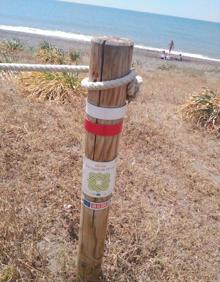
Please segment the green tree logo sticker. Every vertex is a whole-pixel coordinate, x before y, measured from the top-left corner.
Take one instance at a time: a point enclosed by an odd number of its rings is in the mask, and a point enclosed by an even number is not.
[[[89,190],[94,191],[98,193],[99,192],[103,192],[108,190],[109,189],[110,181],[110,173],[95,173],[91,172],[89,173],[88,182],[88,186]]]

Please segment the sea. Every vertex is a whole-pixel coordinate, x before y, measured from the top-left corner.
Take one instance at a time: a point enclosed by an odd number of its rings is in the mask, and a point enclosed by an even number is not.
[[[169,42],[173,39],[175,46],[174,53],[202,59],[208,59],[220,61],[220,23],[189,19],[134,11],[79,4],[63,0],[0,0],[0,30],[12,31],[29,33],[83,41],[90,41],[92,36],[105,35],[109,35],[129,38],[135,42],[135,47],[153,51],[160,51],[168,49]]]

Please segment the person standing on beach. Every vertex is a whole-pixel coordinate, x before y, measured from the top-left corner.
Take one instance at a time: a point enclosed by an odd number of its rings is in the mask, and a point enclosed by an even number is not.
[[[174,41],[172,39],[169,45],[169,55],[171,52],[173,48],[174,50]]]

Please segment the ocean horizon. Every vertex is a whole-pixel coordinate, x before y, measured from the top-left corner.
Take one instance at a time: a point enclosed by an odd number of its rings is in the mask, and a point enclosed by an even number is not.
[[[220,23],[174,17],[148,13],[89,5],[75,3],[56,0],[40,0],[36,1],[20,0],[11,0],[4,3],[0,2],[0,30],[20,32],[28,33],[89,42],[93,36],[111,35],[129,38],[135,42],[135,47],[138,48],[153,51],[158,51],[167,50],[170,40],[173,40],[175,44],[174,54],[180,54],[190,57],[209,60],[220,61]]]

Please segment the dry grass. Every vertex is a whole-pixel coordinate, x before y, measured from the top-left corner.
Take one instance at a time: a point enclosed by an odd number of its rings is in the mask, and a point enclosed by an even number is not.
[[[19,279],[20,278],[18,273],[17,272],[16,268],[13,266],[8,266],[6,267],[2,270],[2,272],[0,278],[0,282],[11,281],[15,281]]]
[[[191,97],[182,108],[183,116],[188,120],[190,120],[196,124],[196,125],[201,126],[205,128],[210,131],[215,131],[218,135],[220,132],[220,96],[218,95],[214,92],[208,89],[203,89],[203,90],[196,94]]]
[[[1,140],[1,166],[0,213],[2,219],[0,223],[0,277],[5,275],[5,269],[9,266],[14,266],[23,281],[35,281],[35,279],[43,279],[43,281],[52,281],[53,274],[45,268],[49,264],[53,268],[53,260],[57,260],[59,255],[63,258],[62,251],[62,240],[65,245],[73,241],[66,236],[67,241],[60,239],[66,231],[68,217],[71,223],[77,215],[76,213],[73,218],[63,209],[63,205],[78,197],[73,187],[79,187],[81,139],[81,131],[78,126],[82,121],[82,116],[74,109],[54,105],[48,106],[34,103],[8,90],[1,95]],[[52,244],[51,248],[54,253],[45,254],[44,244]],[[82,97],[75,97],[75,103],[82,108]],[[58,267],[63,266],[65,262],[61,262]],[[60,269],[60,278],[63,273]],[[70,251],[75,249],[71,246]],[[62,181],[59,180],[62,174]],[[75,203],[79,205],[79,200]]]
[[[52,45],[46,41],[44,41],[39,47],[36,51],[35,56],[43,63],[60,64],[64,64],[65,62],[65,54],[63,50],[56,47],[57,46]]]
[[[81,79],[78,75],[69,73],[60,73],[38,72],[32,72],[28,73],[23,73],[18,79],[18,86],[21,91],[30,97],[36,98],[40,100],[50,100],[57,101],[62,103],[69,102],[73,102],[75,97],[80,95],[85,96],[85,91],[81,90],[80,83]]]
[[[165,71],[158,70],[154,72],[143,73],[144,84],[141,96],[128,106],[124,132],[121,141],[118,165],[118,176],[110,214],[103,267],[105,277],[100,281],[135,282],[189,282],[219,282],[219,228],[220,148],[218,140],[188,126],[178,114],[178,109],[188,95],[204,86],[214,89],[220,88],[219,76],[208,76],[173,70]],[[28,99],[11,85],[0,82],[1,89],[0,102],[1,165],[0,214],[0,281],[71,281],[75,281],[75,266],[78,240],[81,175],[83,148],[83,136],[84,98],[80,95],[75,96],[74,104],[38,103],[34,100]]]

